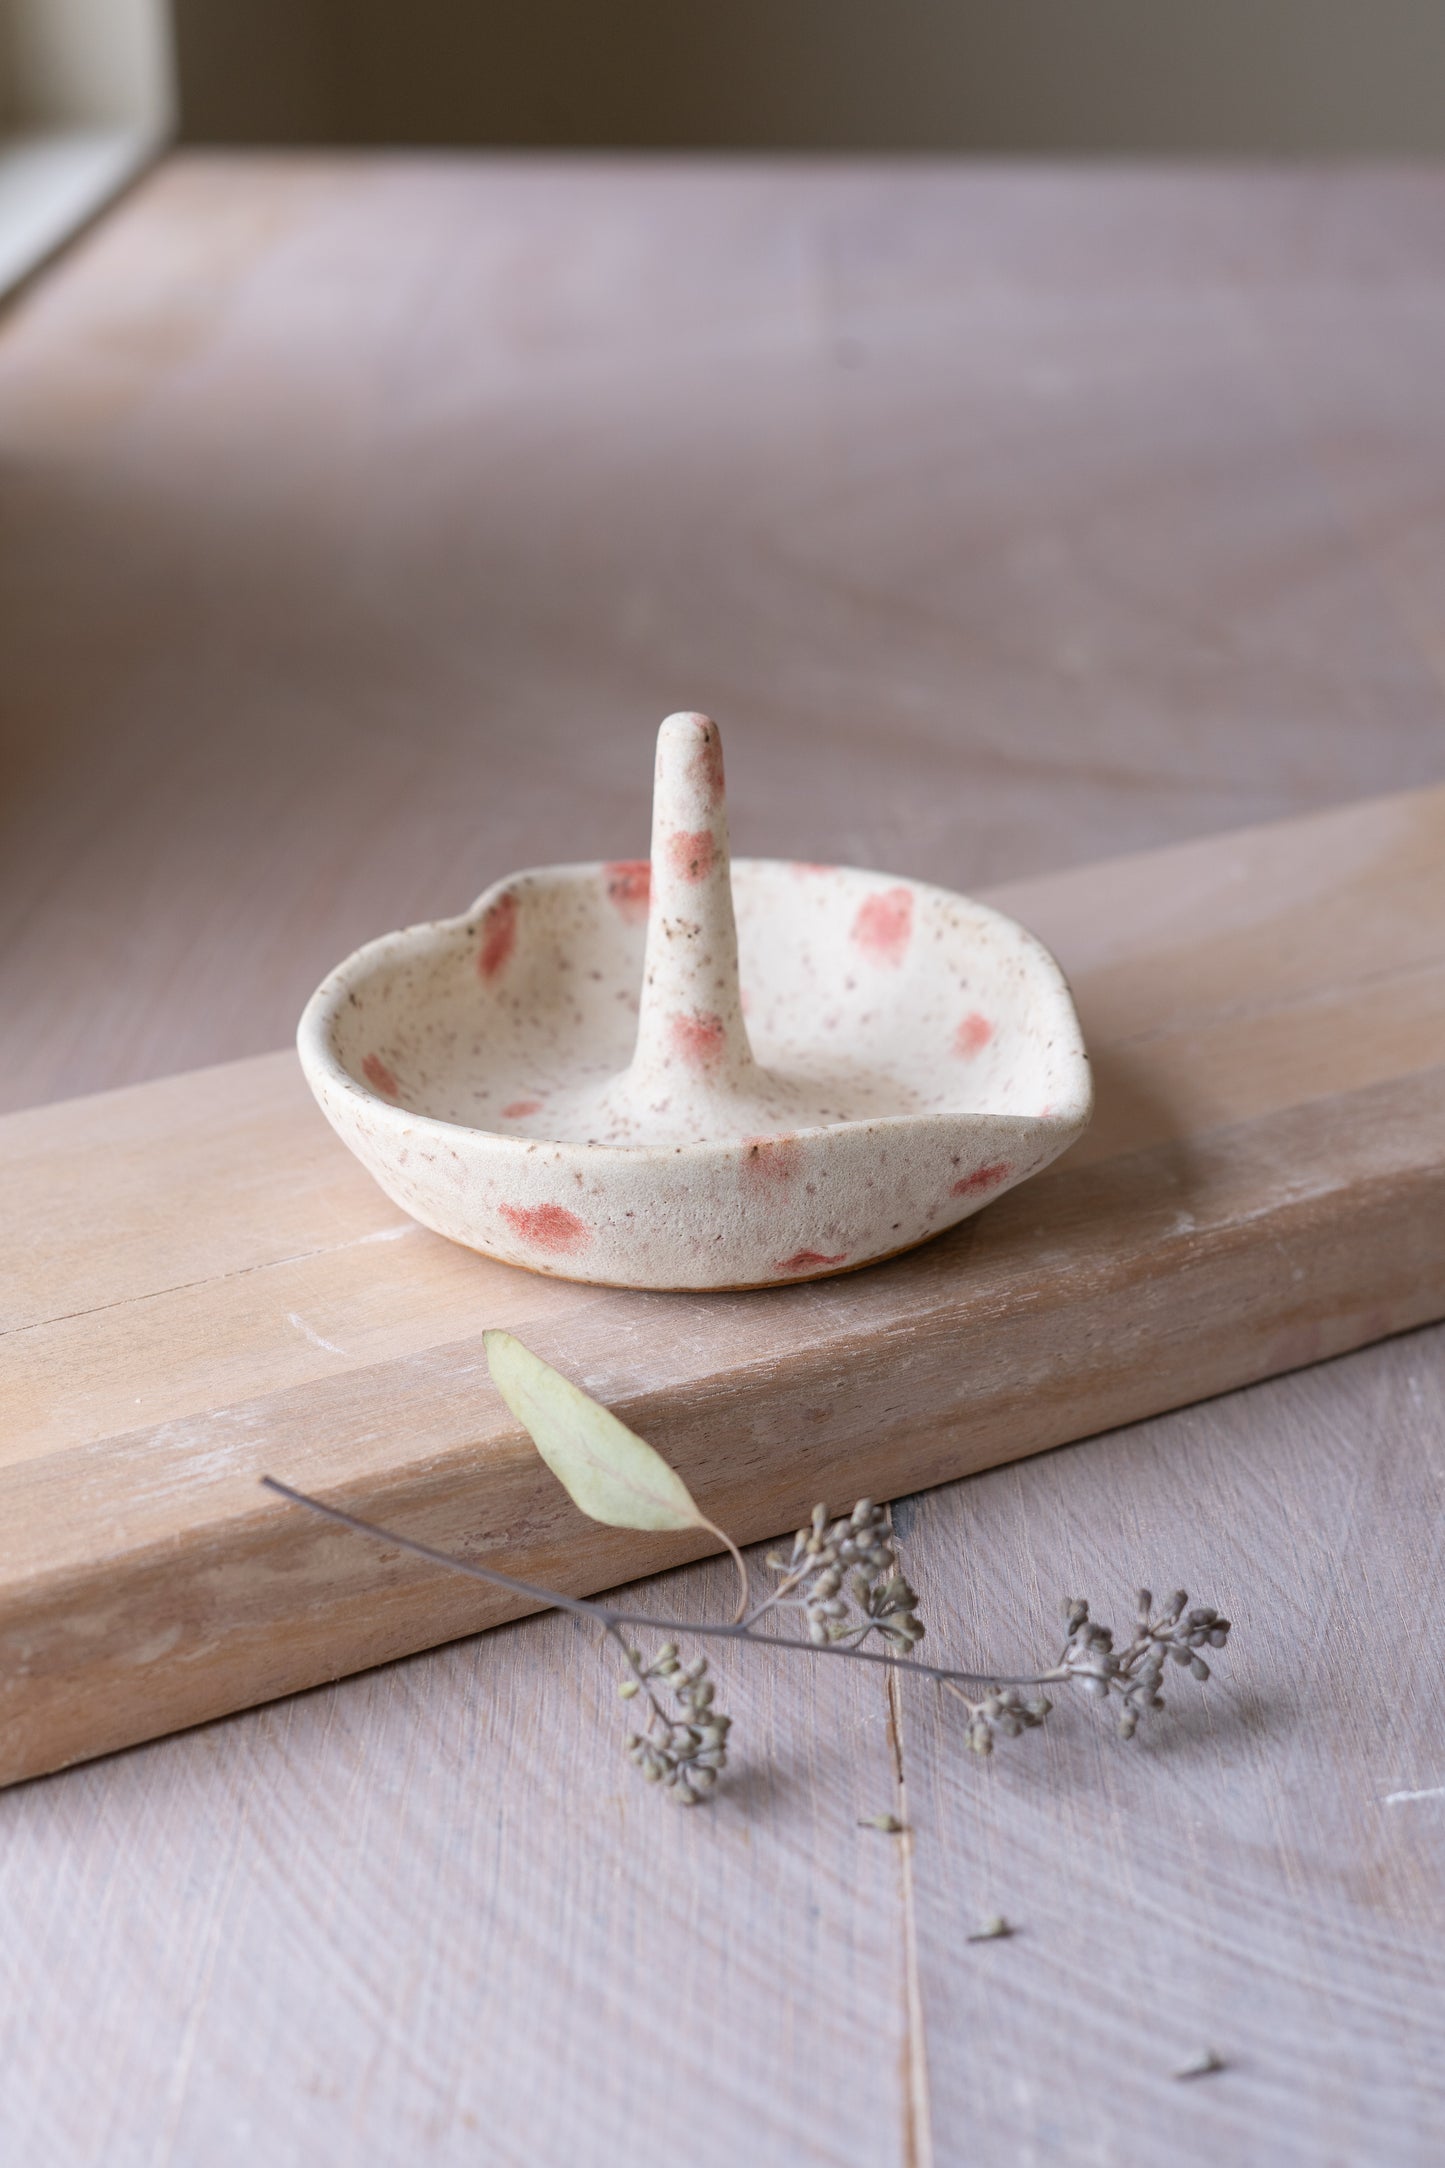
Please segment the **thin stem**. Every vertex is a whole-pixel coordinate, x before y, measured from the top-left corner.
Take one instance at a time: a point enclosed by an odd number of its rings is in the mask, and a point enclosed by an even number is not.
[[[555,1606],[605,1625],[625,1623],[621,1614],[614,1614],[604,1607],[478,1565],[352,1515],[265,1474],[259,1479],[263,1487],[361,1534],[408,1551],[437,1564],[480,1579],[544,1606]]]
[[[1041,1685],[1062,1675],[1058,1672],[1026,1676],[952,1669],[837,1644],[819,1643],[753,1633],[747,1621],[718,1624],[626,1612],[540,1586],[441,1550],[339,1509],[266,1474],[260,1484],[278,1495],[373,1540],[408,1551],[429,1562],[495,1586],[542,1607],[556,1607],[610,1630],[631,1625],[666,1633],[684,1633],[817,1657],[834,1657],[944,1681],[955,1681],[988,1687]]]
[[[647,1673],[634,1657],[632,1651],[617,1623],[608,1623],[604,1630],[615,1642],[627,1667],[645,1696],[649,1711],[646,1726],[647,1733],[651,1736],[655,1724],[661,1724],[667,1731],[672,1721],[659,1701]]]
[[[793,1608],[805,1608],[805,1599],[795,1599],[789,1604],[790,1593],[805,1580],[816,1564],[816,1558],[806,1556],[802,1563],[769,1593],[747,1616],[743,1623],[750,1627],[770,1610],[782,1606]]]
[[[747,1619],[751,1597],[751,1587],[747,1565],[736,1543],[725,1531],[707,1520],[700,1524],[720,1540],[733,1559],[738,1575],[740,1584],[738,1601],[732,1624],[741,1625]]]

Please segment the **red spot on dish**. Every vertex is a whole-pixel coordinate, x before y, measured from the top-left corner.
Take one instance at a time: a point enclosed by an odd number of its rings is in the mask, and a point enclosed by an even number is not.
[[[701,1068],[709,1067],[721,1057],[725,1046],[725,1029],[720,1015],[696,1011],[688,1014],[673,1015],[668,1024],[673,1050],[690,1065]]]
[[[716,807],[724,797],[725,781],[722,746],[720,736],[715,727],[710,726],[702,733],[697,750],[689,765],[692,777],[702,787],[709,808]]]
[[[520,1119],[541,1111],[542,1101],[536,1098],[513,1101],[501,1110],[504,1119]]]
[[[390,1098],[396,1098],[399,1093],[399,1083],[393,1071],[379,1056],[373,1053],[366,1056],[362,1064],[363,1075],[375,1090]]]
[[[715,858],[715,844],[711,831],[704,829],[693,832],[681,831],[668,838],[667,853],[670,867],[674,874],[685,881],[695,883],[704,879],[711,872]]]
[[[645,919],[649,905],[651,882],[651,865],[647,860],[609,862],[604,868],[608,897],[624,919],[633,922]]]
[[[801,1272],[814,1268],[834,1266],[843,1263],[847,1256],[846,1252],[831,1256],[804,1248],[774,1267],[775,1271],[788,1273]]]
[[[831,864],[819,862],[793,861],[790,868],[795,875],[802,876],[831,874],[835,869]]]
[[[549,1203],[533,1207],[504,1204],[499,1207],[501,1215],[519,1236],[536,1248],[555,1254],[575,1252],[590,1240],[590,1230],[577,1215],[558,1205]]]
[[[902,962],[911,937],[914,901],[911,889],[899,886],[870,895],[859,908],[852,927],[852,939],[859,948],[880,962],[895,966]]]
[[[982,1051],[992,1040],[995,1028],[992,1022],[979,1012],[974,1011],[964,1018],[957,1029],[954,1041],[955,1052],[969,1059]]]
[[[745,1139],[741,1169],[745,1182],[751,1187],[762,1190],[788,1183],[800,1170],[803,1159],[803,1148],[800,1140],[791,1133]]]
[[[497,898],[484,915],[481,931],[482,936],[478,959],[478,972],[483,981],[491,982],[502,971],[513,951],[516,939],[518,906],[515,895],[508,892]]]
[[[1010,1176],[1013,1170],[1009,1163],[995,1163],[978,1169],[953,1184],[952,1195],[956,1197],[973,1194],[993,1188]]]

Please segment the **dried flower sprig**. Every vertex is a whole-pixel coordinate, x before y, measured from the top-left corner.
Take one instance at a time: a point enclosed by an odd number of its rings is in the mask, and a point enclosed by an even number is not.
[[[627,1755],[648,1781],[661,1781],[682,1804],[695,1804],[712,1787],[726,1762],[726,1742],[732,1719],[713,1708],[714,1691],[705,1657],[682,1662],[675,1642],[668,1641],[648,1663],[634,1646],[623,1647],[630,1674],[618,1687],[622,1699],[645,1696],[647,1714],[643,1730],[628,1736]],[[657,1685],[663,1681],[673,1694],[680,1713],[671,1714],[659,1699]]]
[[[996,1737],[1012,1738],[1043,1723],[1054,1706],[1046,1696],[1028,1695],[1018,1686],[994,1687],[981,1698],[975,1700],[954,1682],[946,1682],[947,1690],[963,1701],[968,1711],[967,1743],[974,1752],[985,1754],[993,1752]],[[1043,1674],[1034,1684],[1041,1684],[1054,1674]]]
[[[1065,1642],[1057,1664],[1032,1676],[1009,1677],[926,1663],[912,1653],[925,1633],[916,1595],[900,1568],[896,1536],[885,1508],[865,1498],[839,1519],[817,1504],[787,1552],[767,1555],[778,1583],[755,1603],[747,1566],[736,1544],[701,1513],[674,1469],[621,1421],[504,1332],[485,1334],[490,1369],[500,1391],[576,1504],[598,1522],[641,1529],[704,1529],[724,1542],[738,1569],[741,1600],[729,1623],[651,1618],[539,1586],[367,1522],[266,1475],[260,1480],[272,1491],[353,1530],[542,1605],[557,1607],[597,1624],[618,1649],[625,1667],[618,1693],[644,1709],[643,1727],[627,1736],[627,1755],[645,1777],[688,1806],[708,1795],[726,1764],[731,1719],[717,1710],[705,1658],[684,1659],[671,1639],[647,1659],[622,1630],[638,1626],[886,1667],[933,1680],[965,1703],[969,1747],[981,1753],[1044,1722],[1053,1705],[1040,1689],[1053,1684],[1077,1685],[1094,1698],[1120,1697],[1120,1736],[1131,1738],[1143,1716],[1163,1707],[1159,1681],[1170,1658],[1205,1682],[1211,1671],[1200,1650],[1225,1646],[1231,1623],[1207,1605],[1188,1609],[1186,1593],[1178,1590],[1155,1615],[1150,1591],[1139,1590],[1135,1636],[1121,1650],[1081,1598],[1065,1603]],[[795,1612],[805,1621],[805,1638],[758,1631],[760,1622],[778,1612]],[[888,1651],[863,1646],[876,1635]]]
[[[789,1607],[804,1612],[810,1643],[856,1648],[876,1632],[889,1646],[908,1653],[926,1631],[916,1615],[917,1596],[899,1570],[894,1536],[886,1509],[864,1498],[855,1505],[850,1516],[830,1523],[825,1505],[814,1505],[810,1525],[796,1532],[790,1556],[768,1553],[767,1565],[785,1578],[747,1617],[749,1625],[770,1610]]]
[[[1137,1591],[1137,1631],[1127,1647],[1116,1651],[1112,1630],[1093,1620],[1084,1599],[1068,1599],[1064,1606],[1067,1638],[1057,1665],[1032,1683],[1038,1686],[1059,1682],[1077,1683],[1087,1694],[1103,1700],[1116,1692],[1122,1699],[1118,1733],[1126,1740],[1133,1737],[1143,1716],[1166,1706],[1159,1688],[1167,1658],[1186,1666],[1201,1683],[1211,1676],[1210,1666],[1199,1652],[1203,1647],[1222,1648],[1227,1642],[1232,1623],[1208,1605],[1189,1609],[1186,1591],[1175,1591],[1156,1618],[1152,1613],[1153,1597],[1147,1588]],[[1012,1737],[1043,1722],[1053,1705],[1043,1696],[1026,1699],[1018,1686],[997,1687],[980,1701],[973,1701],[950,1681],[949,1687],[969,1708],[968,1740],[975,1752],[991,1753],[996,1736]]]

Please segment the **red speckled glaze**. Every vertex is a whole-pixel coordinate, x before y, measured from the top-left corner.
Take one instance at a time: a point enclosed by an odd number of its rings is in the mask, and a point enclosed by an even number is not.
[[[962,1020],[955,1035],[955,1050],[967,1059],[980,1053],[991,1041],[994,1035],[994,1028],[991,1020],[974,1010]]]
[[[687,779],[690,794],[710,812],[721,809],[725,798],[725,770],[721,734],[707,717],[692,717],[688,719],[704,726],[696,732],[688,756]]]
[[[501,1217],[527,1245],[552,1255],[570,1254],[587,1245],[589,1231],[584,1221],[574,1213],[554,1203],[526,1206],[502,1202],[498,1208]]]
[[[450,1239],[531,1269],[631,1287],[705,1289],[792,1283],[880,1260],[942,1231],[1046,1164],[1078,1136],[1091,1110],[1088,1068],[1068,991],[1048,952],[1012,920],[947,890],[845,867],[730,859],[720,734],[707,716],[677,714],[659,732],[651,859],[518,872],[486,893],[466,916],[384,937],[351,957],[313,996],[297,1034],[305,1073],[330,1121],[398,1205]],[[749,988],[746,1019],[739,989],[740,954]]]
[[[715,839],[707,829],[694,832],[680,832],[669,837],[667,845],[670,866],[679,879],[694,884],[704,879],[712,870],[715,858]]]
[[[885,965],[900,965],[907,953],[912,933],[915,897],[909,888],[896,885],[867,897],[858,910],[853,922],[852,937],[855,944],[865,955]]]
[[[365,1056],[362,1063],[363,1075],[374,1088],[388,1098],[394,1099],[398,1097],[400,1088],[396,1075],[378,1055],[373,1053]]]
[[[715,1014],[694,1011],[669,1018],[669,1033],[673,1051],[692,1069],[709,1069],[724,1058],[726,1051],[726,1036],[723,1020]]]
[[[952,1184],[951,1195],[956,1198],[977,1194],[1003,1185],[1013,1173],[1012,1168],[1006,1161],[980,1167]]]
[[[631,922],[645,922],[650,898],[651,868],[649,860],[609,862],[604,869],[608,899],[625,919]]]
[[[741,1171],[745,1185],[756,1190],[789,1183],[797,1177],[806,1163],[806,1152],[801,1140],[795,1135],[783,1135],[747,1139],[741,1162]]]
[[[488,908],[482,917],[480,946],[478,956],[478,973],[484,982],[491,982],[502,972],[511,957],[516,944],[518,905],[515,894],[505,891]]]

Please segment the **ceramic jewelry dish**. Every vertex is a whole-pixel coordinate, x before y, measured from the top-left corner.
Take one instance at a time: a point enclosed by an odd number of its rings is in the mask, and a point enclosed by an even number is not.
[[[826,1277],[903,1252],[965,1218],[1051,1161],[1081,1134],[1092,1108],[1089,1068],[1067,983],[1047,949],[1014,921],[971,899],[922,883],[844,867],[729,858],[720,731],[707,716],[683,712],[664,721],[658,738],[651,861],[568,865],[517,873],[491,887],[465,915],[390,934],[361,948],[326,979],[304,1011],[297,1039],[304,1072],[327,1118],[391,1199],[429,1229],[502,1261],[577,1280],[652,1290],[744,1289]]]

